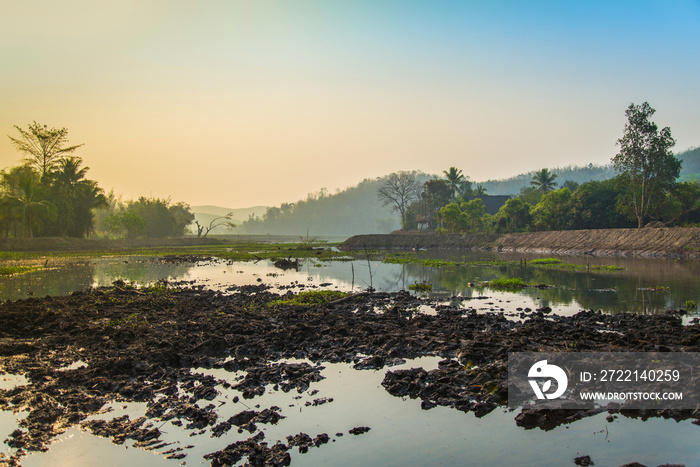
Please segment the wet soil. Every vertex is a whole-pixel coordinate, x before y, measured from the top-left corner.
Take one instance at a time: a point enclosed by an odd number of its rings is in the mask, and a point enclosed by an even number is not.
[[[257,432],[259,424],[276,423],[283,417],[278,407],[243,411],[223,421],[218,417],[213,403],[219,387],[239,389],[243,398],[254,398],[269,389],[302,393],[320,379],[323,362],[352,362],[356,369],[381,369],[419,356],[438,355],[444,358],[437,369],[388,370],[382,384],[391,395],[419,399],[424,410],[440,405],[482,416],[507,403],[507,352],[532,351],[700,351],[700,325],[683,326],[677,314],[649,316],[584,311],[569,317],[547,315],[542,311],[523,312],[521,321],[510,320],[502,313],[479,314],[465,302],[459,307],[433,304],[436,315],[417,314],[414,308],[427,302],[408,293],[362,293],[319,306],[267,305],[281,297],[264,285],[232,287],[228,294],[187,286],[135,290],[120,284],[114,287],[81,291],[65,297],[32,298],[0,303],[0,371],[24,375],[30,384],[0,391],[0,409],[30,412],[4,442],[15,449],[13,459],[0,459],[0,463],[18,463],[26,451],[46,450],[51,439],[76,424],[99,435],[111,437],[115,443],[133,442],[144,449],[164,449],[159,426],[167,422],[218,438],[231,430]],[[214,465],[228,465],[247,459],[248,465],[289,465],[291,448],[303,452],[329,442],[329,435],[290,434],[286,441],[269,446],[260,432],[204,457]],[[522,411],[514,420],[525,429],[547,429],[601,412],[580,410]],[[85,420],[115,401],[147,403],[146,416],[131,421],[127,415],[109,420]],[[611,416],[689,418],[700,424],[700,411],[617,411],[611,411]],[[245,376],[227,381],[191,372],[190,368],[219,368]],[[164,451],[174,459],[186,458],[186,447]],[[288,358],[305,359],[311,363],[279,363]],[[360,435],[372,427],[355,427],[350,433]],[[78,360],[86,363],[82,368],[64,369]],[[332,403],[332,398],[318,398],[312,404]]]

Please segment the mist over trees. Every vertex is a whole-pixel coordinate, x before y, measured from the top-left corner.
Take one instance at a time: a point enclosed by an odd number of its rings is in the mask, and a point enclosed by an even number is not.
[[[312,235],[350,235],[366,233],[387,233],[400,228],[400,220],[388,207],[382,206],[377,197],[378,189],[387,177],[374,179],[365,179],[356,186],[331,194],[325,189],[309,194],[306,199],[293,203],[284,203],[280,206],[268,208],[263,216],[253,216],[236,228],[239,233],[304,235],[308,231]],[[422,172],[416,172],[417,181],[421,184],[430,177]]]
[[[173,204],[169,199],[139,197],[141,198],[123,203],[118,201],[110,206],[111,212],[105,216],[100,226],[100,231],[116,236],[122,236],[128,238],[133,238],[144,236],[151,238],[178,237],[185,235],[187,228],[194,220],[194,215],[190,212],[189,205],[181,202]]]
[[[382,206],[389,207],[391,210],[400,214],[401,224],[403,229],[407,224],[407,215],[409,207],[412,203],[418,199],[421,191],[421,186],[415,172],[402,171],[391,174],[383,180],[377,192]]]
[[[367,179],[356,186],[331,194],[324,190],[309,194],[308,199],[269,208],[263,216],[255,216],[240,224],[235,230],[240,233],[305,235],[308,230],[313,235],[351,235],[365,233],[387,233],[401,228],[400,215],[381,205],[377,195],[380,185],[389,176],[371,180]],[[580,167],[573,166],[548,168],[548,173],[557,175],[556,181],[571,192],[569,219],[562,228],[578,229],[616,227],[633,227],[637,224],[626,214],[620,213],[617,206],[619,193],[623,188],[616,183],[617,173],[612,165],[588,165]],[[457,169],[468,182],[471,192],[462,187],[466,196],[509,195],[514,198],[507,202],[502,211],[492,216],[488,222],[482,222],[482,231],[515,232],[545,227],[543,222],[534,222],[532,210],[540,201],[543,193],[530,183],[540,169],[502,180],[493,180],[479,183],[471,182],[461,170]],[[443,171],[442,176],[417,173],[421,188],[420,198],[407,213],[411,224],[409,228],[434,230],[439,227],[438,213],[440,209],[453,201],[454,192]],[[691,183],[684,188],[677,188],[672,197],[664,201],[664,212],[654,212],[654,218],[667,222],[678,216],[676,223],[691,223],[695,212],[688,207],[692,204],[687,195],[695,184]],[[691,181],[700,179],[700,148],[692,148],[677,155],[683,162],[680,180]],[[476,225],[472,220],[463,225]],[[684,195],[686,201],[678,201]],[[540,221],[544,211],[540,209]]]

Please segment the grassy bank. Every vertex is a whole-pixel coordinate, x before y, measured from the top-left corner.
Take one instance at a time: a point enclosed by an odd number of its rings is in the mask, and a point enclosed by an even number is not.
[[[163,256],[216,257],[233,261],[253,261],[266,259],[307,258],[316,258],[320,260],[327,260],[347,257],[347,253],[340,252],[332,248],[336,244],[327,244],[303,242],[297,243],[229,243],[216,240],[208,242],[172,244],[171,239],[166,239],[162,242],[152,242],[148,247],[136,242],[131,245],[117,241],[113,243],[102,243],[103,248],[45,250],[41,249],[34,251],[21,250],[17,251],[0,251],[0,266],[9,267],[47,265],[54,259],[63,259],[85,257],[118,256]]]

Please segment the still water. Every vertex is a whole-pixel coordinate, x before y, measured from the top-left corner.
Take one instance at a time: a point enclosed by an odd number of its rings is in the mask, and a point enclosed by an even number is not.
[[[423,280],[433,285],[433,297],[448,299],[452,296],[472,297],[485,296],[522,307],[550,306],[555,313],[568,315],[586,309],[620,312],[653,313],[682,308],[689,299],[700,304],[700,261],[627,258],[599,258],[561,257],[566,263],[620,266],[623,270],[608,272],[601,271],[544,269],[520,264],[485,267],[463,266],[436,268],[413,264],[385,264],[377,260],[365,260],[322,262],[313,259],[302,261],[299,271],[276,269],[271,261],[247,262],[212,261],[197,263],[173,263],[146,257],[106,257],[64,261],[44,270],[3,278],[0,282],[0,299],[16,299],[30,296],[63,295],[85,288],[110,285],[117,279],[145,285],[159,280],[180,281],[195,281],[210,288],[224,290],[229,286],[262,282],[276,287],[297,284],[307,287],[337,288],[344,291],[365,289],[371,285],[379,291],[405,290],[412,284]],[[518,261],[532,259],[538,256],[489,252],[442,251],[425,253],[426,257],[464,262],[477,261]],[[543,289],[527,288],[518,293],[505,293],[478,287],[480,283],[503,277],[518,277],[530,284],[545,284],[552,287]]]
[[[244,403],[259,410],[277,405],[285,417],[276,425],[260,425],[270,446],[289,435],[328,433],[333,441],[302,455],[292,448],[292,465],[314,466],[421,465],[573,465],[573,458],[587,453],[598,466],[614,466],[634,461],[649,465],[676,463],[700,466],[700,428],[687,421],[652,419],[645,421],[620,417],[609,423],[605,413],[547,431],[517,428],[514,419],[518,412],[499,408],[481,419],[443,406],[423,411],[418,400],[396,398],[387,393],[380,383],[388,369],[360,371],[342,363],[324,364],[323,379],[303,394],[275,392],[269,386],[266,394]],[[623,266],[623,271],[602,272],[549,270],[517,265],[506,266],[433,268],[410,264],[398,265],[365,260],[325,262],[305,261],[298,271],[276,269],[270,261],[236,262],[169,263],[156,258],[130,257],[68,260],[50,269],[4,278],[0,283],[0,299],[15,299],[30,296],[60,295],[84,288],[110,284],[117,279],[144,284],[160,280],[190,281],[224,291],[231,285],[265,283],[277,288],[293,285],[296,291],[311,288],[358,290],[371,286],[382,291],[399,291],[418,281],[427,281],[433,285],[432,297],[444,302],[453,296],[472,297],[460,303],[485,311],[513,312],[518,308],[550,306],[554,313],[571,314],[585,308],[612,312],[658,313],[683,307],[688,299],[700,304],[700,266],[696,261],[590,258],[589,263]],[[74,427],[59,437],[47,453],[32,453],[23,459],[23,466],[153,465],[208,464],[201,456],[252,435],[232,430],[221,438],[212,438],[208,432],[194,437],[185,429],[168,424],[162,427],[164,441],[175,443],[161,450],[182,447],[187,456],[184,460],[167,460],[162,452],[117,445]],[[521,277],[526,283],[551,285],[546,290],[528,288],[519,293],[497,292],[477,284],[500,277]],[[536,256],[490,253],[440,252],[438,258],[465,261],[521,260]],[[248,408],[232,401],[239,392],[219,386],[219,421]],[[110,419],[127,413],[134,419],[145,414],[145,404],[114,404],[114,412],[94,417]],[[0,413],[0,439],[6,438],[25,414]],[[439,358],[425,357],[389,369],[422,367],[428,370],[436,368]],[[191,369],[232,381],[239,375],[221,370]],[[20,376],[4,375],[2,389],[27,382]],[[333,402],[315,407],[304,404],[318,397],[333,397]],[[347,433],[354,426],[369,426],[372,430],[356,437]],[[586,264],[587,258],[563,257],[564,261]],[[10,450],[2,444],[0,452]]]

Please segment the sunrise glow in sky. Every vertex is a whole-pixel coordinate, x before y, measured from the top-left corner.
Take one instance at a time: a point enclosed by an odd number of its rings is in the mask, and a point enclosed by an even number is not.
[[[238,207],[293,202],[325,186],[331,191],[401,169],[438,173],[454,165],[475,181],[506,177],[545,167],[609,162],[624,127],[626,106],[647,101],[658,111],[653,118],[661,127],[670,126],[679,151],[700,144],[700,0],[574,1],[251,0],[165,1],[20,1],[0,0],[0,168],[16,165],[21,158],[5,135],[17,136],[13,124],[25,127],[32,121],[69,129],[70,143],[86,145],[77,152],[90,168],[89,177],[127,198],[152,195],[190,203]]]

